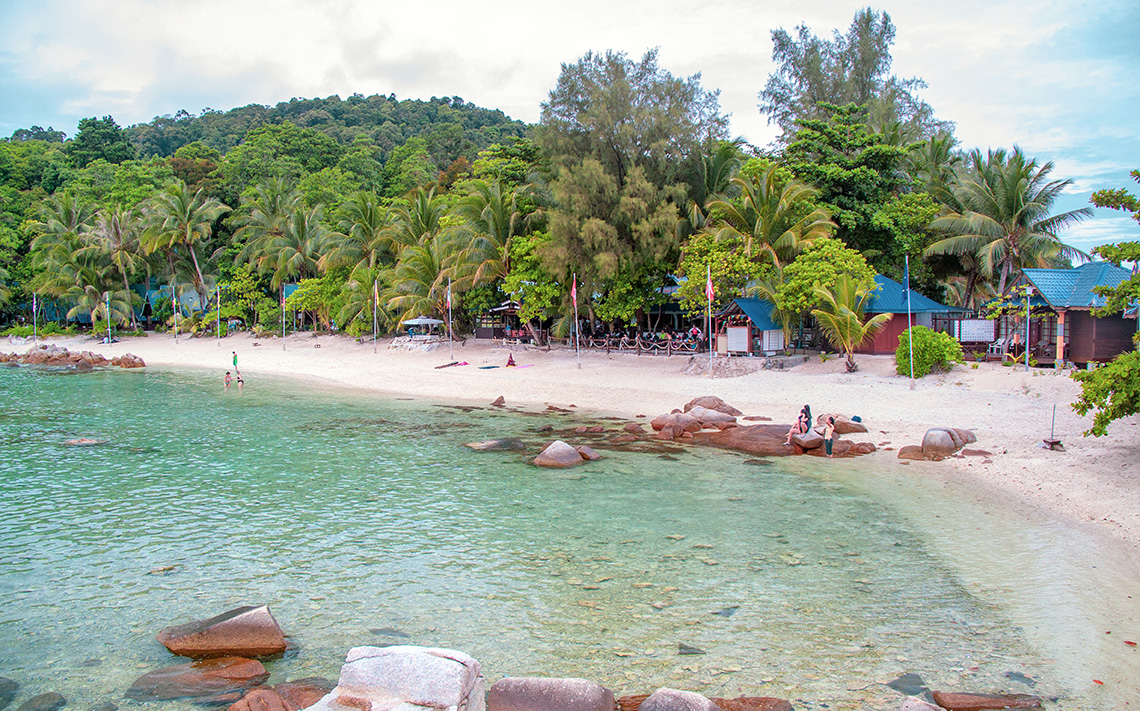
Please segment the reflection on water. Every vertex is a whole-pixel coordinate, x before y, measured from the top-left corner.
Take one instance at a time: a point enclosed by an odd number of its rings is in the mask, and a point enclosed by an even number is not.
[[[26,369],[0,370],[0,651],[0,673],[23,684],[16,702],[51,689],[91,707],[107,700],[130,707],[121,694],[143,672],[179,661],[152,639],[162,627],[212,615],[241,604],[268,603],[299,651],[267,665],[275,681],[317,675],[335,678],[348,648],[363,644],[413,643],[462,649],[480,660],[490,681],[505,675],[583,676],[629,694],[669,685],[713,695],[776,695],[834,708],[896,708],[901,696],[883,684],[910,670],[933,686],[960,690],[1024,692],[1069,698],[1085,695],[1081,680],[1059,669],[1048,638],[1032,628],[1035,612],[1074,600],[1004,601],[959,567],[970,532],[940,544],[936,528],[916,523],[914,513],[896,505],[850,464],[814,462],[752,466],[733,454],[697,449],[666,458],[608,451],[605,459],[568,472],[537,470],[519,453],[473,453],[462,442],[518,434],[536,446],[547,436],[533,431],[553,417],[559,427],[580,417],[447,408],[324,391],[291,382],[250,381],[244,393],[222,391],[216,378],[186,371],[103,372],[65,379]],[[76,436],[106,439],[102,447],[68,447],[61,443]],[[1041,590],[1014,569],[1009,586]],[[683,644],[706,654],[678,654]]]

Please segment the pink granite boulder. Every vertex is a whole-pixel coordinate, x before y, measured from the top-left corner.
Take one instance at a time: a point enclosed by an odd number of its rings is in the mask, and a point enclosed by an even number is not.
[[[1034,696],[1023,694],[1006,694],[996,695],[932,691],[934,702],[947,711],[981,711],[1005,709],[1042,709],[1040,699]]]
[[[743,413],[725,402],[721,398],[714,396],[702,396],[692,400],[683,407],[684,412],[689,412],[696,407],[701,407],[717,411],[735,417],[740,417]]]
[[[156,639],[175,654],[196,659],[237,656],[246,657],[263,657],[283,653],[287,647],[283,632],[266,605],[239,607],[212,618],[167,628],[159,633]]]
[[[551,468],[568,468],[582,464],[584,460],[581,454],[572,446],[561,440],[556,440],[547,445],[533,461],[536,466]]]
[[[595,682],[576,678],[504,677],[491,686],[488,701],[488,711],[548,711],[555,708],[561,711],[613,711],[615,702],[612,692]]]
[[[261,663],[255,660],[236,657],[222,657],[171,666],[148,673],[136,680],[126,692],[127,697],[138,701],[167,700],[181,698],[216,698],[244,691],[259,685],[268,679],[269,674]]]

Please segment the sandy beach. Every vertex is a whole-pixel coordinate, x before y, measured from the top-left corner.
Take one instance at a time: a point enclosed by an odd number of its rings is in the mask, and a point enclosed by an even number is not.
[[[655,417],[702,395],[717,395],[747,414],[790,423],[805,402],[818,414],[831,411],[862,417],[870,433],[847,437],[875,443],[880,449],[868,458],[895,461],[899,446],[920,443],[927,428],[944,425],[974,430],[978,448],[993,455],[911,463],[916,476],[944,476],[989,495],[1011,497],[1052,511],[1121,542],[1133,555],[1140,554],[1140,416],[1113,422],[1106,437],[1082,437],[1092,421],[1071,411],[1080,388],[1066,375],[987,363],[955,367],[951,373],[920,378],[912,391],[909,380],[894,374],[893,356],[858,356],[860,371],[847,375],[840,357],[821,362],[817,357],[785,370],[751,370],[759,362],[736,358],[731,369],[744,374],[710,379],[704,364],[685,373],[689,358],[582,351],[579,362],[573,350],[546,350],[471,339],[454,345],[453,357],[445,343],[430,350],[393,347],[391,339],[361,342],[342,335],[290,335],[283,346],[280,338],[258,339],[244,332],[219,341],[154,334],[106,346],[86,337],[53,340],[71,350],[91,350],[109,357],[129,352],[142,357],[147,364],[217,369],[219,386],[236,350],[247,388],[255,388],[261,375],[300,377],[338,386],[434,400],[461,400],[484,405],[502,395],[510,406],[570,406],[599,414]],[[1042,439],[1049,436],[1054,403],[1056,407],[1055,435],[1065,446],[1063,453],[1042,448]],[[479,366],[504,366],[510,353],[521,367],[484,369]],[[31,344],[9,343],[5,350],[24,353]],[[436,369],[453,360],[467,364]]]

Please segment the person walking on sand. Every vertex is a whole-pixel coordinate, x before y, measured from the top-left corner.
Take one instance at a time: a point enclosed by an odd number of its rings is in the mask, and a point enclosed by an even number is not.
[[[238,357],[235,350],[232,352],[233,360],[233,366],[236,372],[238,365]]]
[[[812,417],[809,405],[805,405],[799,415],[796,422],[790,429],[784,444],[791,445],[791,439],[794,435],[808,432],[812,425]]]
[[[824,440],[825,450],[827,458],[833,458],[833,448],[836,429],[834,417],[828,417],[825,425],[823,434]]]

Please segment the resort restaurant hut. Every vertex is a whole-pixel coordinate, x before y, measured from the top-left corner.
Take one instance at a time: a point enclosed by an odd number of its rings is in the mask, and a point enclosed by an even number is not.
[[[475,322],[474,335],[475,339],[504,339],[517,337],[514,332],[522,330],[517,315],[521,303],[511,300],[502,302],[499,306],[491,308],[476,317]]]
[[[401,322],[400,326],[406,328],[409,336],[413,340],[424,340],[440,338],[440,334],[432,331],[445,322],[443,320],[426,317],[417,317],[404,320]]]
[[[1075,363],[1104,362],[1134,348],[1132,337],[1137,331],[1136,309],[1098,318],[1091,310],[1105,305],[1105,299],[1092,292],[1096,286],[1114,287],[1132,277],[1130,270],[1100,261],[1069,269],[1024,269],[1022,273],[1047,307],[1048,313],[1037,320],[1039,331],[1035,335],[1031,326],[1030,344],[1039,351],[1039,356],[1051,357],[1058,362],[1069,361]]]
[[[773,355],[785,349],[784,332],[772,316],[773,304],[765,300],[757,299],[734,299],[716,317],[717,349],[718,353],[730,355]]]
[[[907,290],[900,283],[882,275],[875,275],[877,288],[864,311],[866,316],[888,313],[893,315],[884,328],[855,350],[859,353],[870,354],[894,354],[899,344],[899,337],[905,333],[909,325],[919,325],[936,330],[940,330],[937,322],[949,323],[949,317],[965,314],[965,309],[939,303],[911,289],[909,294],[910,300],[910,324],[907,319],[908,307]]]

